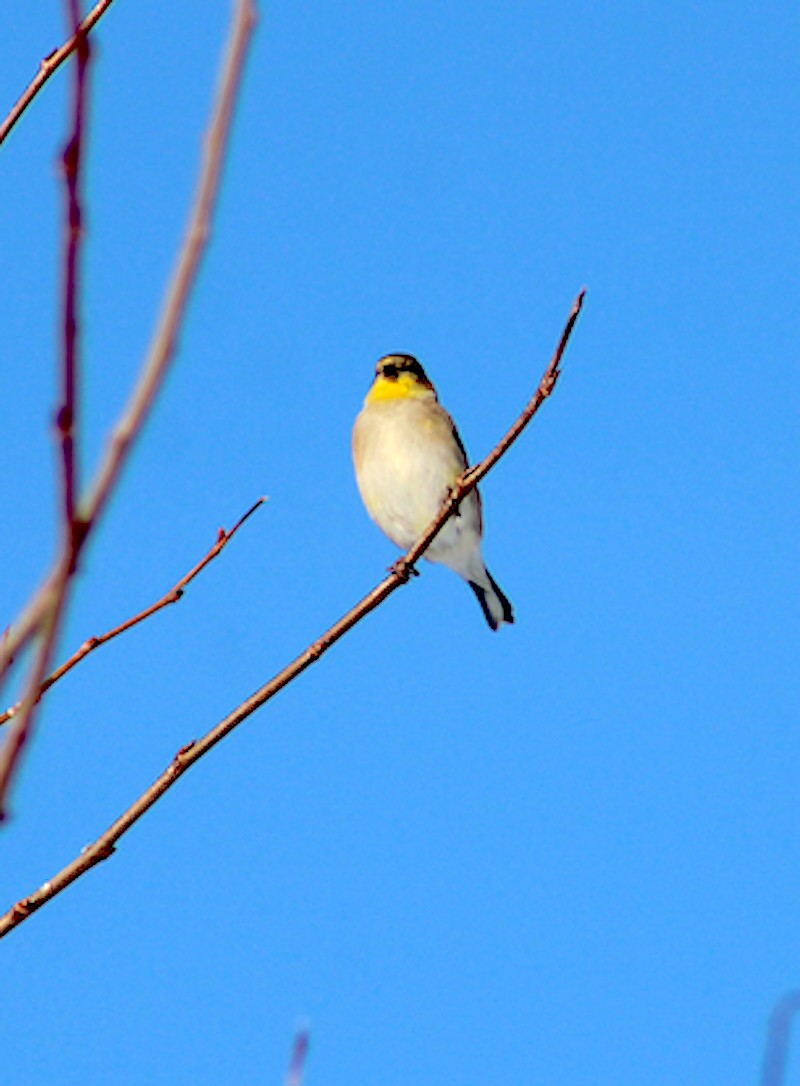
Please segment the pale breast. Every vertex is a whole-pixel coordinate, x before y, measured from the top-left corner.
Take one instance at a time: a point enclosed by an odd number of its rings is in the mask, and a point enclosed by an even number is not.
[[[460,445],[453,440],[450,418],[438,405],[430,401],[394,402],[386,404],[373,404],[359,415],[352,435],[358,485],[368,511],[384,532],[402,549],[411,546],[436,514],[449,490],[467,466]],[[465,526],[480,530],[480,510],[478,498],[470,495],[461,508]],[[461,532],[460,516],[455,523],[448,524],[431,549],[430,557],[436,561],[436,551]]]

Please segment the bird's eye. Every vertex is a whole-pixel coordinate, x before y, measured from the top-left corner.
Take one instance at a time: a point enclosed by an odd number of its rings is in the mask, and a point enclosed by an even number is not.
[[[382,372],[382,376],[388,379],[393,380],[397,378],[398,374],[397,366],[393,364],[390,364],[383,367]]]

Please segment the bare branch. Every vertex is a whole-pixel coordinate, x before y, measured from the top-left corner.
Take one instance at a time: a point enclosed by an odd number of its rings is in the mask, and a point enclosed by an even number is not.
[[[0,687],[19,656],[38,633],[44,620],[51,592],[57,576],[57,570],[50,570],[44,583],[35,594],[18,619],[11,625],[5,628],[0,650]]]
[[[297,1031],[295,1036],[290,1064],[285,1086],[302,1086],[305,1065],[310,1041],[309,1029],[304,1028]]]
[[[768,1033],[763,1059],[760,1083],[764,1086],[785,1086],[793,1020],[800,1010],[800,991],[795,990],[787,993],[776,1004],[770,1017]]]
[[[266,498],[262,497],[248,510],[230,530],[219,529],[217,540],[205,556],[166,593],[158,600],[129,619],[103,634],[89,638],[39,686],[39,699],[57,682],[87,656],[103,645],[147,619],[159,611],[181,600],[187,585],[212,561],[217,557],[250,516],[265,502]],[[19,702],[0,714],[0,726],[4,725],[18,714],[23,702]]]
[[[470,483],[470,490],[484,477],[517,439],[539,409],[544,401],[553,391],[560,375],[560,364],[569,339],[582,307],[586,292],[585,287],[578,294],[566,323],[559,343],[548,368],[543,377],[538,390],[518,419],[498,445],[481,463],[467,472],[463,481]],[[460,494],[458,501],[465,495]]]
[[[39,71],[0,126],[0,145],[4,141],[24,112],[48,80],[61,65],[78,47],[81,40],[85,41],[88,34],[114,0],[100,0],[81,23],[78,30],[64,45],[53,52],[40,62]]]
[[[110,4],[110,0],[98,4],[81,24],[77,0],[66,0],[68,20],[72,35],[66,44],[43,61],[39,73],[0,128],[0,143],[49,76],[76,50],[78,54],[73,83],[72,130],[61,158],[66,194],[66,202],[63,287],[64,343],[62,354],[62,401],[56,420],[62,448],[62,484],[65,525],[61,551],[56,566],[37,595],[35,607],[29,608],[12,630],[8,627],[0,655],[0,681],[4,676],[16,656],[46,624],[50,629],[30,676],[26,695],[19,704],[32,707],[35,703],[28,696],[33,689],[36,675],[40,683],[48,664],[42,657],[43,650],[56,633],[58,623],[53,624],[48,613],[63,595],[67,581],[63,574],[66,547],[72,546],[75,521],[75,468],[74,441],[77,350],[78,259],[82,230],[82,217],[79,193],[86,95],[86,76],[90,54],[87,34]],[[16,745],[19,751],[27,738],[27,727],[17,736]]]
[[[40,644],[28,676],[26,688],[15,723],[0,753],[0,822],[6,818],[5,797],[25,746],[31,735],[34,710],[38,700],[38,693],[53,653],[66,604],[67,590],[72,566],[70,550],[65,549],[58,569],[44,604],[42,625],[39,632]]]
[[[162,384],[174,355],[178,336],[198,270],[210,238],[212,216],[215,206],[234,106],[250,39],[257,20],[253,0],[238,0],[236,19],[223,68],[213,119],[205,139],[203,167],[186,235],[142,374],[124,415],[115,429],[108,449],[89,494],[81,508],[83,519],[93,523],[103,510],[130,450]]]
[[[87,36],[80,29],[79,0],[65,0],[68,21],[77,40],[77,60],[73,84],[71,133],[62,156],[66,201],[65,213],[63,295],[62,403],[57,415],[62,450],[63,530],[57,575],[50,590],[48,607],[43,613],[38,650],[31,667],[17,720],[0,755],[0,821],[6,817],[6,795],[23,751],[32,734],[35,712],[43,679],[49,667],[68,600],[70,587],[84,533],[75,515],[76,460],[75,456],[77,371],[78,367],[79,256],[82,237],[82,213],[80,191],[87,96],[87,76],[90,54]]]
[[[80,249],[84,234],[81,192],[84,135],[86,130],[87,86],[90,49],[87,33],[80,30],[80,12],[78,0],[66,0],[68,12],[76,43],[77,62],[74,66],[72,98],[72,131],[62,155],[66,200],[63,287],[64,339],[62,358],[62,402],[57,415],[57,425],[61,440],[63,477],[64,525],[65,533],[73,534],[75,519],[75,492],[78,485],[76,455],[77,407],[76,395],[79,378],[79,330],[78,321]]]
[[[440,512],[421,538],[394,567],[386,578],[314,643],[266,684],[234,710],[199,740],[190,742],[181,748],[161,775],[94,843],[87,846],[76,859],[31,895],[15,904],[0,920],[0,939],[93,867],[111,855],[121,837],[173,786],[180,776],[247,718],[317,660],[348,631],[410,578],[413,567],[463,499],[512,444],[552,392],[559,375],[559,364],[583,302],[585,292],[581,291],[574,304],[558,347],[534,395],[520,417],[486,459],[465,474],[443,505]]]
[[[201,260],[207,247],[233,112],[248,47],[256,21],[255,0],[238,0],[219,86],[206,139],[198,187],[187,231],[145,365],[111,441],[88,496],[80,503],[73,523],[81,528],[72,532],[72,552],[67,563],[62,557],[11,630],[0,651],[0,681],[20,650],[41,629],[48,628],[47,637],[42,639],[42,655],[49,640],[51,649],[58,629],[47,617],[58,612],[56,603],[64,598],[65,586],[74,571],[81,548],[98,521],[164,379],[175,352],[176,343]],[[30,680],[29,692],[0,757],[0,815],[11,778],[27,736],[27,721],[48,667],[37,662]]]

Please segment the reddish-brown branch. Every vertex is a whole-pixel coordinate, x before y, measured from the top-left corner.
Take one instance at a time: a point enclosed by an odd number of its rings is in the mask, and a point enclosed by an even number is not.
[[[558,379],[560,362],[583,302],[585,292],[581,291],[574,304],[558,346],[533,396],[519,418],[489,455],[477,466],[465,473],[435,519],[420,539],[392,569],[386,578],[314,643],[199,740],[189,742],[178,752],[164,771],[144,793],[92,844],[86,847],[76,859],[31,895],[15,904],[0,920],[0,939],[90,869],[110,856],[120,838],[170,789],[177,779],[234,729],[317,660],[354,626],[409,579],[414,566],[463,499],[512,444],[552,392]]]
[[[65,661],[49,676],[41,684],[39,691],[39,699],[57,682],[86,657],[103,645],[147,619],[159,611],[177,602],[181,599],[188,584],[211,562],[217,557],[246,521],[267,499],[262,497],[248,510],[230,530],[219,529],[218,538],[207,554],[166,593],[158,600],[129,619],[103,634],[89,638]],[[20,710],[22,703],[19,702],[0,714],[0,726],[9,722]]]
[[[62,155],[66,207],[64,219],[65,225],[63,290],[64,338],[62,357],[62,402],[57,415],[57,426],[61,441],[63,478],[64,526],[68,545],[74,547],[76,491],[78,485],[76,442],[78,405],[77,392],[79,377],[79,289],[80,253],[84,232],[81,192],[83,149],[86,125],[87,88],[90,48],[87,33],[80,29],[80,13],[78,0],[67,0],[67,7],[76,47],[72,96],[72,130]]]
[[[78,31],[61,47],[55,50],[40,62],[39,71],[0,126],[0,145],[4,141],[24,112],[49,79],[71,54],[78,48],[80,40],[84,39],[109,7],[114,0],[100,0],[81,23]]]
[[[248,47],[256,21],[254,0],[238,0],[221,80],[205,142],[202,169],[188,227],[149,352],[138,381],[110,443],[88,495],[78,505],[70,535],[55,566],[16,623],[0,649],[0,681],[23,646],[41,632],[40,648],[28,682],[27,693],[0,755],[0,819],[3,814],[7,793],[29,735],[29,724],[51,656],[68,587],[75,570],[79,552],[100,517],[160,389],[174,355],[178,334],[209,238],[233,112]]]
[[[78,0],[65,0],[68,22],[77,41],[77,61],[73,85],[71,131],[63,156],[65,191],[64,271],[63,298],[64,318],[62,360],[62,403],[57,415],[62,453],[62,485],[64,508],[62,540],[57,571],[39,632],[39,643],[28,677],[16,722],[0,755],[0,821],[6,817],[6,796],[23,751],[31,736],[40,688],[50,664],[69,597],[69,591],[83,535],[75,516],[75,482],[76,389],[78,360],[79,256],[82,233],[81,218],[80,184],[87,95],[87,73],[90,55],[87,37],[80,29],[80,13]]]
[[[484,477],[517,439],[546,399],[552,392],[560,375],[560,364],[569,339],[582,307],[586,292],[583,288],[577,296],[550,364],[542,379],[538,390],[518,419],[502,440],[482,462],[468,471],[464,478],[464,483],[468,483],[470,490]],[[458,500],[462,499],[465,494],[460,494]]]

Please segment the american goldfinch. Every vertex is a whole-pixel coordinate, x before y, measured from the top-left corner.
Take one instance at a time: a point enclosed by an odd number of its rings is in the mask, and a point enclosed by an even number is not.
[[[393,354],[383,357],[376,365],[376,376],[354,425],[352,445],[356,480],[367,511],[384,533],[402,550],[410,548],[434,518],[448,494],[467,466],[466,452],[451,417],[440,404],[434,388],[417,359],[407,354]],[[481,500],[476,488],[465,497],[455,515],[449,520],[424,554],[427,559],[443,564],[463,577],[474,591],[491,629],[514,621],[511,604],[487,570],[481,554],[482,522]]]

